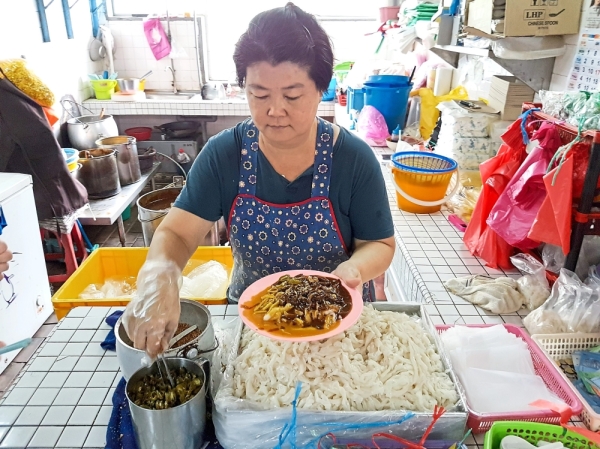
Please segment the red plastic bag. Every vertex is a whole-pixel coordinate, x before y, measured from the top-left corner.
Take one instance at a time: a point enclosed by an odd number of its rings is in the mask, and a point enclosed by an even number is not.
[[[562,144],[558,131],[554,124],[544,123],[532,137],[541,143],[528,156],[498,199],[487,219],[488,225],[504,240],[510,245],[524,250],[536,248],[540,243],[527,238],[546,195],[546,189],[543,179],[549,164],[553,156]]]
[[[472,254],[483,259],[487,265],[493,268],[512,268],[510,257],[513,253],[513,248],[495,233],[487,224],[487,218],[498,199],[526,157],[525,146],[523,142],[520,128],[521,120],[519,119],[510,126],[502,137],[504,143],[500,148],[496,156],[480,165],[480,171],[483,183],[481,192],[463,239],[464,243]]]
[[[547,195],[539,211],[528,237],[534,241],[543,242],[561,247],[564,254],[568,254],[570,250],[572,194],[573,186],[573,167],[574,157],[569,157],[563,164],[557,174],[558,167],[552,170],[544,176],[544,181],[547,192]]]

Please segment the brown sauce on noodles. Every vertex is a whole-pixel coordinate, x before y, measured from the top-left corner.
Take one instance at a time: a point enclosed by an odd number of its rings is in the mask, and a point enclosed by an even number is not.
[[[292,277],[283,274],[278,281],[255,296],[241,306],[243,316],[260,330],[266,331],[280,337],[307,337],[327,333],[339,326],[340,321],[347,316],[352,309],[352,299],[350,293],[343,287],[338,279],[311,275],[299,275]]]

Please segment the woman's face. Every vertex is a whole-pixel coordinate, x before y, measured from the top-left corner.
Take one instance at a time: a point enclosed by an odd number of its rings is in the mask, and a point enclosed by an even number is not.
[[[276,145],[293,147],[295,143],[302,141],[310,131],[315,119],[318,106],[322,96],[306,69],[294,63],[286,62],[273,66],[266,62],[259,62],[248,67],[246,77],[246,91],[252,118],[263,138]]]

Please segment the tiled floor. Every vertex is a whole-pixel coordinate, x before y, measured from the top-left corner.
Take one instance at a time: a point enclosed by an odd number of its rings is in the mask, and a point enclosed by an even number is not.
[[[2,396],[26,364],[58,323],[54,313],[39,330],[34,336],[31,344],[21,352],[0,376],[0,398]],[[113,226],[86,226],[85,231],[92,243],[104,247],[109,247],[120,246],[116,222]],[[142,230],[141,225],[137,219],[137,208],[132,208],[131,214],[129,219],[124,221],[126,233],[126,246],[144,247]],[[47,266],[49,274],[56,274],[64,272],[64,264],[59,262],[47,262]],[[59,288],[61,284],[52,284],[53,291]]]

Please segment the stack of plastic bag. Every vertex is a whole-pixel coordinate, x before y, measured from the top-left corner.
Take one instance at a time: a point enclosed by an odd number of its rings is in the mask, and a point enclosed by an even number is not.
[[[596,267],[592,267],[587,280],[585,284],[581,282],[578,276],[574,273],[565,269],[561,269],[559,277],[553,286],[550,298],[540,307],[524,318],[523,322],[528,331],[532,334],[579,333],[595,333],[600,332],[600,278],[597,274]]]
[[[179,295],[183,298],[225,298],[229,283],[227,270],[224,265],[216,261],[210,261],[200,265],[192,270],[191,272],[182,278],[182,284]],[[89,284],[79,295],[79,299],[82,299],[131,298],[137,293],[136,277],[114,277],[108,279],[102,284]]]
[[[472,328],[461,326],[455,326],[442,334],[441,339],[450,358],[451,363],[465,390],[469,407],[477,413],[498,413],[537,410],[529,404],[539,400],[544,400],[558,404],[562,402],[556,395],[549,391],[541,377],[536,374],[530,352],[525,341],[508,332],[504,326],[498,325],[485,328]]]
[[[495,156],[499,146],[490,136],[490,125],[499,119],[498,115],[471,112],[461,107],[454,101],[440,103],[437,107],[441,112],[442,124],[436,148],[436,152],[456,160],[461,170],[478,170],[481,163]]]

